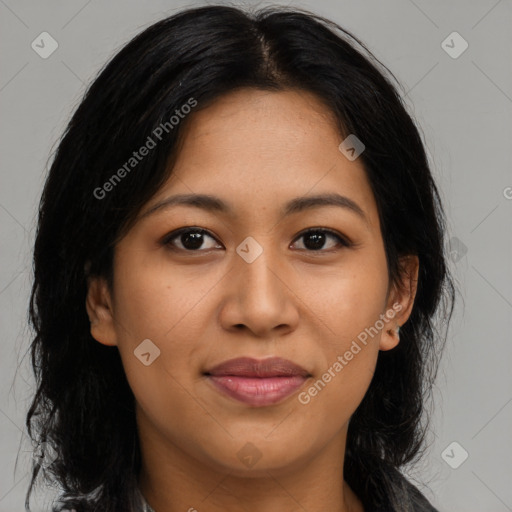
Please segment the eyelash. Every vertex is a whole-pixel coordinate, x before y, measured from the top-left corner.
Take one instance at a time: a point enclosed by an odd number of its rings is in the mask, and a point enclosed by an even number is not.
[[[198,233],[202,235],[206,235],[214,239],[218,243],[219,243],[213,235],[209,231],[202,228],[190,227],[185,227],[174,231],[165,236],[162,241],[162,245],[169,247],[171,250],[192,253],[196,253],[207,252],[215,249],[210,249],[206,250],[202,249],[193,250],[176,247],[172,244],[173,240],[184,234],[191,233]],[[322,233],[336,238],[342,247],[348,248],[355,245],[345,237],[333,230],[326,228],[308,228],[297,235],[293,242],[311,233]],[[320,249],[316,250],[300,249],[298,250],[314,253],[329,253],[339,249]]]

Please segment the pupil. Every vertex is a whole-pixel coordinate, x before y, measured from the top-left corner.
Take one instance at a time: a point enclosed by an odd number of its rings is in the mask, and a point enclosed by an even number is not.
[[[197,249],[201,247],[202,243],[202,233],[187,233],[182,235],[182,242],[183,246],[189,249]]]
[[[308,248],[314,250],[321,249],[325,242],[325,234],[323,233],[315,232],[317,233],[313,233],[306,235],[304,245]],[[308,240],[313,240],[312,244],[307,243]]]

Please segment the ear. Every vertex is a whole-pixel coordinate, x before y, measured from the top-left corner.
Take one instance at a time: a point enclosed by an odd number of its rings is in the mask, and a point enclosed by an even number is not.
[[[88,290],[86,300],[86,309],[91,325],[91,335],[99,342],[105,345],[112,346],[117,346],[117,337],[114,322],[114,314],[110,294],[106,280],[101,277],[94,276],[88,278]]]
[[[386,308],[386,315],[388,319],[382,333],[380,342],[379,349],[384,351],[393,349],[397,346],[400,340],[398,328],[404,325],[409,317],[412,311],[417,290],[417,286],[419,269],[419,258],[415,255],[408,255],[400,258],[400,277],[399,282],[393,284],[389,293]]]

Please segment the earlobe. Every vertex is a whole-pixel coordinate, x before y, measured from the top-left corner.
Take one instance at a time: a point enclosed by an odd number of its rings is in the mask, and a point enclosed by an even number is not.
[[[86,299],[86,310],[90,321],[91,327],[90,331],[93,338],[104,345],[113,346],[117,346],[117,338],[114,323],[114,313],[112,307],[112,303],[107,284],[104,278],[94,276],[88,279],[88,289]]]
[[[418,277],[419,271],[419,259],[417,255],[408,255],[400,258],[400,282],[393,285],[391,293],[389,294],[386,311],[393,314],[387,313],[388,317],[392,317],[383,330],[379,348],[381,350],[390,350],[396,347],[400,341],[399,330],[408,320],[412,311],[417,290]]]
[[[385,351],[390,350],[396,347],[400,341],[400,337],[399,333],[400,327],[397,323],[397,325],[393,327],[386,327],[384,332],[382,333],[380,342],[379,346],[379,350]]]

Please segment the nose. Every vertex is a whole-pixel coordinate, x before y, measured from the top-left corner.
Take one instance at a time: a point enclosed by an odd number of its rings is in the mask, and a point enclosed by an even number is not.
[[[300,316],[298,306],[300,302],[297,292],[293,290],[293,269],[287,268],[285,261],[279,261],[279,257],[269,249],[265,249],[254,261],[250,263],[236,253],[234,257],[234,267],[230,275],[230,283],[226,290],[226,294],[220,314],[221,323],[224,329],[232,331],[246,329],[258,337],[262,338],[285,334],[294,330],[298,323]]]

